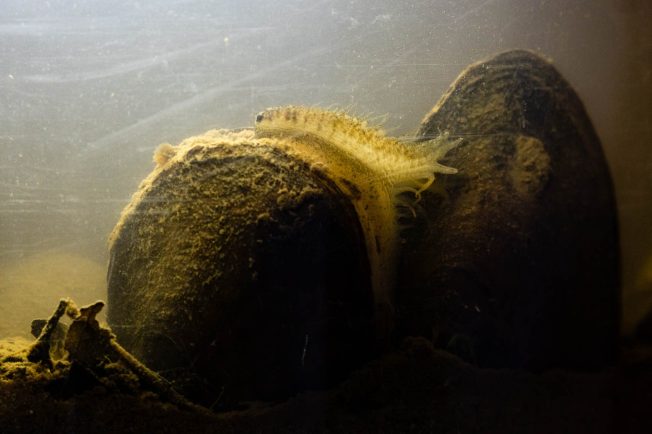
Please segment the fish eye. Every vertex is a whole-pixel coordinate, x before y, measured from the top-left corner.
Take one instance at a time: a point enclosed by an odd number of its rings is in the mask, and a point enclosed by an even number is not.
[[[262,121],[264,117],[263,113],[261,112],[256,115],[255,122],[258,123]]]

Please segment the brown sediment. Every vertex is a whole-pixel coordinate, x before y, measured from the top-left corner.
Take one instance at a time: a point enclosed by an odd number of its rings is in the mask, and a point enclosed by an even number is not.
[[[147,392],[154,392],[164,402],[168,402],[182,409],[208,414],[208,410],[192,403],[175,391],[168,382],[143,364],[116,342],[115,337],[109,329],[101,326],[95,318],[102,309],[105,302],[99,301],[79,309],[71,299],[62,299],[55,311],[47,321],[36,341],[30,342],[7,340],[0,347],[0,381],[10,385],[17,381],[24,381],[26,385],[49,388],[54,398],[60,393],[65,395],[79,393],[97,386],[105,387],[111,391],[126,390],[137,396]],[[52,356],[50,349],[51,340],[59,322],[65,314],[73,319],[64,336],[65,353],[60,358]]]
[[[8,367],[20,365],[3,357],[4,341],[0,341],[0,418],[4,434],[31,432],[65,433],[72,432],[116,433],[129,432],[244,433],[270,432],[279,433],[376,432],[403,433],[409,428],[416,432],[472,432],[495,433],[589,432],[593,434],[621,433],[628,434],[648,433],[652,427],[648,409],[652,359],[652,351],[637,354],[635,368],[627,364],[605,372],[591,374],[556,371],[543,374],[534,374],[521,371],[479,369],[446,352],[436,349],[425,339],[413,338],[405,341],[400,349],[365,365],[336,387],[326,391],[305,393],[280,403],[252,403],[232,412],[212,414],[190,408],[182,409],[149,392],[136,381],[127,386],[128,371],[114,365],[98,379],[85,377],[77,370],[58,368],[51,372],[39,364],[23,361],[22,371],[14,369],[15,376],[7,378]]]

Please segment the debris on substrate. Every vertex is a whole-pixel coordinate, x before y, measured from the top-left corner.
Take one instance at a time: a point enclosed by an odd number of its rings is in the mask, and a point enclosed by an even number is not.
[[[189,402],[179,395],[161,378],[120,347],[111,332],[97,323],[95,316],[103,306],[102,301],[78,310],[70,300],[63,300],[34,343],[22,338],[0,340],[0,425],[2,433],[46,432],[50,433],[189,432],[336,432],[539,433],[561,432],[586,433],[635,433],[652,432],[652,419],[648,411],[652,396],[652,348],[630,342],[619,367],[595,373],[552,371],[540,374],[511,370],[479,369],[446,352],[434,349],[424,338],[407,338],[399,350],[369,363],[334,388],[324,391],[303,393],[284,402],[268,403],[243,403],[240,410],[217,413]],[[50,337],[64,312],[73,319],[65,338],[65,357],[52,358]]]

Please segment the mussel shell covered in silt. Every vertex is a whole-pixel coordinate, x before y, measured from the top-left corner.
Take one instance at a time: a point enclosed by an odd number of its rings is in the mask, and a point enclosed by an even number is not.
[[[373,353],[373,303],[363,239],[353,208],[319,171],[283,153],[279,148],[256,140],[249,130],[239,133],[213,131],[159,151],[157,168],[141,185],[113,233],[109,277],[109,321],[121,344],[172,381],[176,388],[196,401],[218,408],[242,400],[276,399],[306,388],[325,387],[340,379]]]

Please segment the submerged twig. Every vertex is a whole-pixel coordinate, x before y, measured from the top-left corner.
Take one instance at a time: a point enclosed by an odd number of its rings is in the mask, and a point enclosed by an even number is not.
[[[177,392],[167,380],[150,369],[132,355],[114,340],[109,341],[112,348],[121,361],[125,363],[141,382],[146,384],[148,387],[170,402],[182,408],[203,412],[210,412],[205,408],[193,403]]]
[[[27,354],[27,358],[30,362],[37,363],[41,363],[47,365],[50,369],[52,366],[52,361],[50,355],[51,338],[57,327],[60,319],[65,313],[68,307],[71,302],[70,299],[61,299],[57,308],[50,318],[47,321],[36,341],[30,348]]]
[[[165,379],[147,367],[125,349],[116,341],[115,336],[109,329],[101,327],[95,317],[104,306],[104,302],[100,301],[79,309],[69,310],[68,314],[72,317],[73,321],[68,330],[65,343],[65,347],[69,354],[70,360],[81,364],[92,370],[103,363],[106,358],[119,360],[131,371],[145,387],[153,391],[166,400],[182,408],[201,412],[210,413],[207,409],[191,402],[174,390],[171,384]]]

